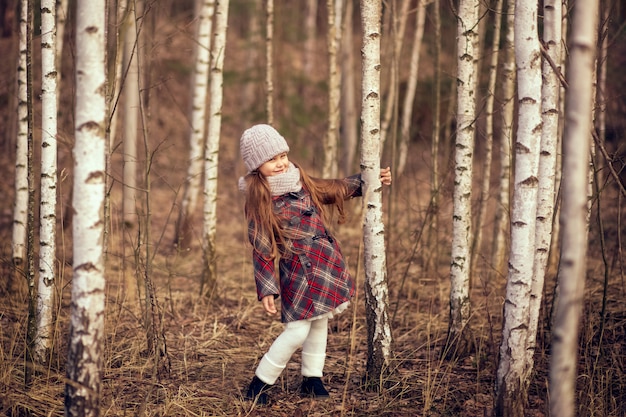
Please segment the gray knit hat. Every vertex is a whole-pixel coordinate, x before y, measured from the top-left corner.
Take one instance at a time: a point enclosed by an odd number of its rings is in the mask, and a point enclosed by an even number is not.
[[[245,165],[249,172],[253,171],[277,155],[285,152],[289,152],[290,149],[285,140],[274,128],[266,124],[261,124],[250,127],[242,135],[240,141],[240,152]]]

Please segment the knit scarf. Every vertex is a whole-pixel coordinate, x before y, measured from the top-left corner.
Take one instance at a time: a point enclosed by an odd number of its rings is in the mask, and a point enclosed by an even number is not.
[[[277,175],[265,177],[269,184],[272,196],[279,196],[291,192],[297,192],[301,190],[302,186],[300,174],[300,171],[291,161],[286,172]],[[244,177],[240,177],[239,182],[239,188],[243,193],[246,189],[246,183]]]

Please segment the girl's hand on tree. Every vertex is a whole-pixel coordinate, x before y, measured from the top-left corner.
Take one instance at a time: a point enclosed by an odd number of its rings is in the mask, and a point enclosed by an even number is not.
[[[264,308],[267,313],[267,314],[271,316],[276,314],[277,310],[275,306],[274,295],[268,295],[262,298],[262,303]]]
[[[391,185],[392,181],[392,176],[390,167],[385,167],[387,168],[382,168],[380,172],[380,179],[382,184],[387,185]]]

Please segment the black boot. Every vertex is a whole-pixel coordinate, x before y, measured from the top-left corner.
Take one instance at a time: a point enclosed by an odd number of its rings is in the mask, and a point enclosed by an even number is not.
[[[320,377],[304,377],[302,383],[300,392],[301,396],[310,396],[318,398],[329,398],[329,393],[325,388]]]
[[[249,401],[255,401],[256,399],[256,404],[261,405],[266,405],[270,401],[266,391],[272,386],[261,381],[257,376],[254,376],[249,386],[246,394],[245,399]]]

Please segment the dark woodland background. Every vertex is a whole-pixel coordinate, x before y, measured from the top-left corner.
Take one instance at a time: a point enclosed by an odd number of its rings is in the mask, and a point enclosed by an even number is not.
[[[450,2],[442,1],[442,124],[453,129],[441,138],[442,184],[437,251],[423,244],[423,231],[431,224],[433,213],[429,211],[433,98],[433,54],[432,5],[428,7],[407,169],[384,193],[390,306],[394,343],[393,369],[381,392],[364,391],[360,383],[365,369],[367,337],[363,300],[359,297],[351,309],[331,322],[325,379],[332,395],[328,402],[299,398],[299,354],[295,356],[271,394],[273,402],[267,409],[253,409],[240,396],[262,354],[281,330],[281,323],[266,316],[256,298],[243,219],[243,200],[235,185],[244,171],[238,148],[240,134],[248,125],[265,121],[264,44],[251,42],[252,2],[231,0],[224,78],[224,104],[220,150],[217,240],[218,252],[218,291],[211,300],[198,296],[201,271],[201,212],[192,221],[192,237],[182,247],[174,247],[174,229],[186,174],[194,42],[193,1],[157,0],[146,3],[141,50],[147,88],[143,91],[149,125],[139,139],[141,188],[151,192],[142,194],[138,225],[129,228],[121,222],[122,147],[114,143],[110,167],[112,218],[107,267],[107,315],[101,415],[116,416],[479,416],[491,414],[501,326],[505,278],[490,267],[489,241],[479,251],[472,288],[472,335],[476,349],[469,355],[451,360],[440,359],[446,336],[449,307],[449,267],[454,111],[451,85],[455,80],[455,50],[456,24]],[[76,1],[71,1],[61,75],[59,117],[59,303],[53,356],[49,368],[40,369],[30,390],[23,386],[25,329],[27,310],[25,283],[12,283],[11,242],[16,113],[15,84],[18,39],[15,0],[0,0],[0,174],[0,270],[0,411],[7,416],[62,416],[72,257],[71,208],[74,89],[73,12]],[[580,416],[626,416],[626,327],[622,199],[614,178],[599,170],[590,220],[588,271],[579,352],[577,398]],[[327,112],[326,3],[319,2],[314,73],[303,73],[305,1],[276,0],[275,5],[275,125],[291,144],[291,157],[314,173],[320,173]],[[614,3],[608,23],[607,145],[610,161],[619,173],[623,169],[626,104],[626,53],[626,6]],[[130,276],[141,295],[147,270],[156,287],[171,368],[168,375],[156,375],[147,349],[143,318],[127,282]],[[548,272],[527,416],[547,416],[547,372],[549,360],[551,302],[555,287],[556,267]],[[363,288],[360,205],[358,201],[350,204],[351,220],[336,230],[353,274]],[[35,178],[37,171],[40,117],[38,19],[35,12],[33,64],[34,80]],[[390,36],[389,18],[383,20],[383,107],[389,86]],[[484,147],[484,120],[481,112],[476,143],[474,176],[479,187]],[[355,74],[359,79],[361,34],[359,11],[354,5]],[[401,53],[400,95],[406,83],[409,53]],[[391,135],[383,152],[381,165],[393,165]],[[410,47],[414,25],[410,16],[403,51]],[[498,178],[494,174],[489,210],[493,214]],[[138,242],[149,235],[151,258]],[[484,234],[491,237],[494,217],[490,214]],[[490,20],[485,26],[487,46],[494,30]],[[249,66],[247,57],[257,53],[257,64]],[[252,97],[243,93],[252,87]]]

